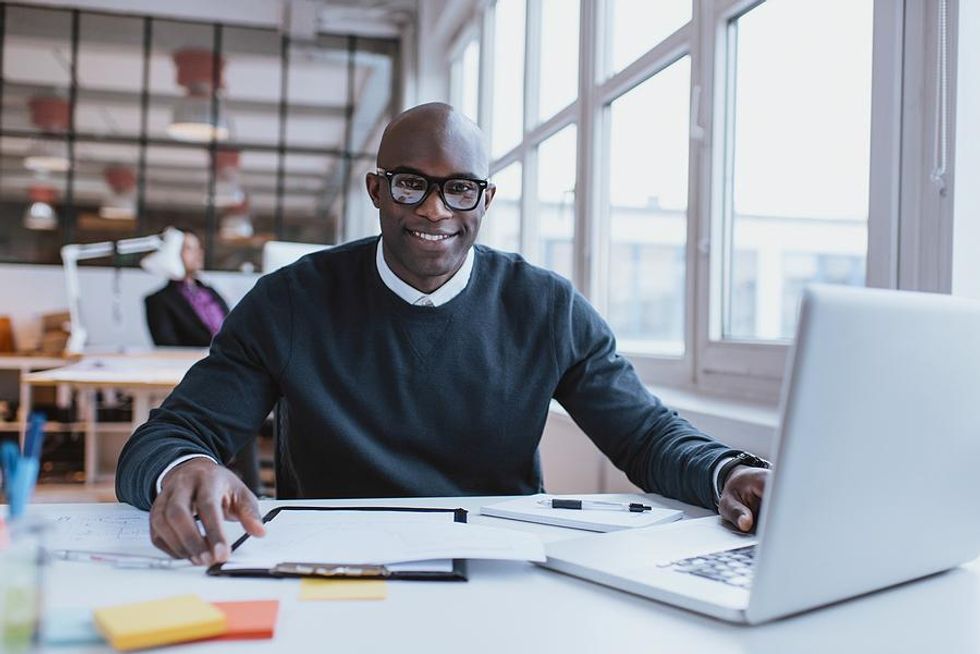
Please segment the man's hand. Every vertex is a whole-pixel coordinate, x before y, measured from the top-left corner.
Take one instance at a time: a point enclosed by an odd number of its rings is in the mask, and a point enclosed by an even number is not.
[[[207,565],[227,561],[230,551],[221,526],[223,519],[237,519],[251,536],[262,536],[265,532],[259,513],[256,497],[234,473],[206,458],[193,458],[175,467],[164,477],[161,491],[151,507],[150,516],[151,540],[155,546],[175,558],[188,558],[196,565]],[[202,536],[195,521],[195,513],[204,525],[205,536]]]
[[[771,471],[767,469],[738,465],[731,471],[726,480],[719,501],[719,514],[726,520],[730,522],[743,532],[749,532],[755,529],[761,505],[762,496]]]

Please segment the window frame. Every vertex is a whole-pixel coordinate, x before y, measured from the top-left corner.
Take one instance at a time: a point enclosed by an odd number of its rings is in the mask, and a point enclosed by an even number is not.
[[[685,56],[691,57],[689,167],[683,357],[661,356],[624,351],[645,382],[771,403],[777,402],[791,343],[720,339],[724,189],[726,101],[724,81],[729,69],[725,45],[730,22],[767,0],[692,0],[692,19],[621,70],[607,77],[606,18],[609,0],[579,0],[579,90],[577,100],[536,126],[537,76],[540,60],[540,9],[534,0],[528,0],[525,25],[524,126],[521,143],[491,162],[491,175],[518,160],[522,163],[521,252],[530,258],[537,257],[538,233],[534,207],[537,176],[536,146],[568,125],[576,122],[578,136],[573,281],[578,289],[603,313],[607,308],[607,285],[609,276],[609,104]],[[920,98],[918,89],[934,88],[937,21],[930,10],[906,1],[873,0],[872,70],[868,234],[865,286],[949,292],[950,280],[951,203],[929,187],[930,163],[926,154],[937,145],[936,110]],[[481,15],[481,126],[489,133],[492,107],[483,99],[492,97],[494,8],[492,1]],[[955,17],[957,0],[947,0]],[[954,50],[949,68],[955,70]]]

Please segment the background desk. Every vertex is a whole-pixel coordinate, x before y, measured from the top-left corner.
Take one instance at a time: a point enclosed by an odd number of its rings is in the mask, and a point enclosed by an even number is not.
[[[122,354],[86,355],[76,362],[62,367],[23,375],[21,379],[21,440],[23,445],[25,419],[31,410],[32,398],[31,389],[36,386],[57,386],[77,393],[79,411],[85,434],[85,455],[84,460],[85,482],[90,485],[98,479],[98,430],[96,394],[99,389],[113,389],[132,396],[132,421],[118,426],[128,435],[147,420],[150,409],[159,404],[181,380],[191,366],[207,354],[207,349],[189,348],[162,348],[153,350]]]
[[[197,644],[159,650],[170,652],[468,652],[501,654],[527,652],[709,652],[714,654],[881,652],[951,653],[980,651],[980,568],[977,561],[954,571],[757,628],[732,625],[553,572],[528,563],[475,561],[469,563],[469,583],[390,582],[388,599],[381,601],[298,601],[299,580],[207,578],[201,567],[172,570],[124,570],[91,563],[57,561],[47,568],[46,604],[51,607],[82,606],[91,607],[156,598],[182,593],[196,593],[208,600],[281,599],[277,636],[271,641]],[[441,498],[437,499],[360,500],[287,502],[283,504],[458,506],[471,510],[471,522],[535,532],[547,541],[583,536],[584,532],[477,516],[479,505],[504,498]],[[49,516],[68,515],[79,506],[91,511],[95,505],[41,505],[38,512]],[[108,645],[73,648],[45,648],[42,652],[110,652]],[[706,515],[706,511],[653,497],[658,505],[688,509],[690,515]],[[135,510],[122,505],[101,505],[107,515]],[[278,503],[262,501],[263,513]]]

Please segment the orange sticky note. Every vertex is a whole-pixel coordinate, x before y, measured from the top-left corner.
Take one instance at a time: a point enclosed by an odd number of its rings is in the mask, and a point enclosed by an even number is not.
[[[254,601],[212,602],[226,617],[227,632],[213,640],[269,639],[273,637],[277,620],[279,600],[262,600]]]

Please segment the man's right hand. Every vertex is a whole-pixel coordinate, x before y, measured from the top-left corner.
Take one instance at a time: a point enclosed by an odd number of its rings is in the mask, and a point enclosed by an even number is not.
[[[152,543],[172,557],[190,559],[194,564],[207,566],[227,560],[230,553],[221,525],[223,519],[240,521],[246,532],[253,536],[263,536],[265,532],[259,513],[257,498],[234,473],[206,458],[193,458],[171,469],[163,479],[161,491],[153,503],[150,513],[150,530]],[[195,520],[195,513],[205,528],[203,537]]]

